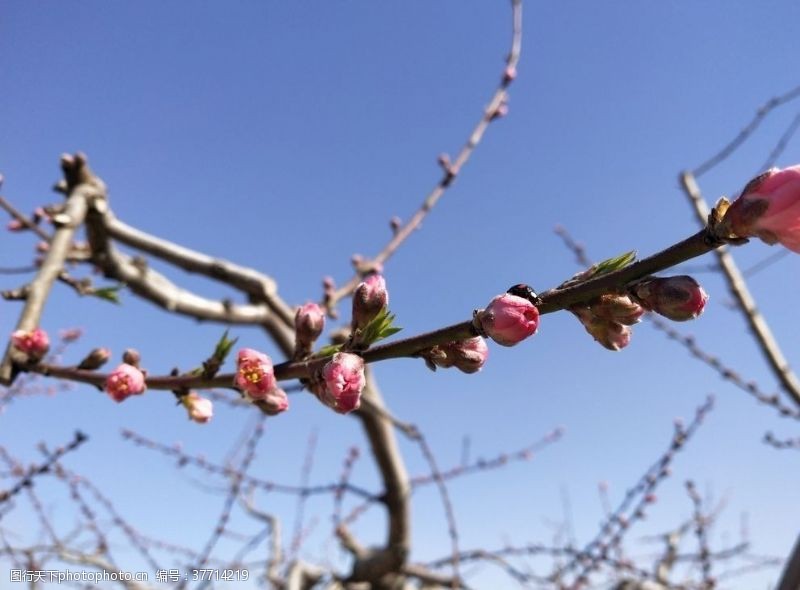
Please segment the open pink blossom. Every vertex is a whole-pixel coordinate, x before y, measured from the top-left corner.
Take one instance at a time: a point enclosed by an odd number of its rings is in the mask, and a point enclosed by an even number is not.
[[[276,388],[276,383],[271,358],[265,354],[249,348],[244,348],[239,351],[237,359],[237,371],[235,377],[235,385],[255,400],[264,399],[271,390]]]
[[[321,401],[339,413],[346,414],[360,407],[360,395],[366,383],[364,371],[364,361],[360,356],[349,353],[336,353],[328,363],[323,367],[322,374],[324,381],[324,387],[317,388],[315,392]]]
[[[483,311],[478,313],[476,318],[485,334],[500,345],[507,346],[512,346],[532,335],[537,331],[539,320],[539,312],[535,305],[526,299],[509,293],[505,293],[495,297]]]
[[[791,250],[800,253],[800,164],[782,170],[774,168],[751,181],[745,188],[742,194],[729,208],[723,220],[733,234],[742,237],[756,236],[769,244],[779,243]]]
[[[187,409],[189,418],[193,421],[199,423],[206,423],[210,421],[213,416],[213,405],[211,400],[202,397],[197,393],[192,391],[186,395],[182,396],[180,401]]]
[[[632,291],[645,307],[674,321],[685,321],[697,318],[703,312],[708,296],[702,287],[692,277],[685,275],[671,277],[655,278],[643,281],[634,286]]]
[[[105,384],[105,390],[115,402],[122,402],[129,396],[143,393],[145,389],[145,381],[143,373],[137,368],[126,363],[122,363],[113,371],[109,375]]]
[[[32,360],[38,360],[44,357],[48,351],[50,343],[48,334],[42,328],[36,328],[30,331],[20,330],[14,331],[11,336],[12,343],[14,347],[24,353]]]
[[[388,305],[389,297],[384,277],[379,274],[372,274],[364,278],[363,282],[359,284],[355,291],[353,296],[352,317],[352,323],[354,328],[364,328],[372,319],[376,317],[381,310]]]

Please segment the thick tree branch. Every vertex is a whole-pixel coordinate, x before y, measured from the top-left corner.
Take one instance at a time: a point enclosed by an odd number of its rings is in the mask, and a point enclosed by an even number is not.
[[[295,342],[283,316],[276,313],[265,303],[266,294],[257,299],[263,302],[254,304],[235,304],[229,301],[217,301],[202,297],[178,287],[164,276],[146,265],[143,261],[118,252],[112,242],[106,219],[108,213],[107,202],[98,201],[89,212],[87,218],[87,231],[92,249],[93,262],[101,268],[106,276],[123,282],[137,295],[169,311],[203,320],[232,324],[262,325],[284,351],[291,351]],[[198,264],[203,255],[153,237],[148,243],[152,246],[157,243],[164,251],[173,248],[173,257],[186,261],[184,254],[190,253],[195,256],[191,259]],[[268,279],[263,277],[267,281],[261,286],[269,291]],[[244,274],[246,269],[237,268]]]
[[[393,425],[390,420],[386,419],[381,411],[384,407],[383,399],[371,371],[366,370],[367,381],[362,396],[370,402],[357,412],[357,416],[361,421],[369,442],[372,453],[380,472],[384,487],[384,501],[389,521],[388,532],[385,546],[381,550],[370,551],[354,563],[351,579],[355,581],[370,581],[376,584],[385,574],[401,572],[410,551],[410,485],[407,471],[402,456],[399,451]]]
[[[54,282],[63,269],[64,262],[70,250],[75,231],[83,223],[89,202],[105,193],[102,183],[89,169],[84,156],[79,154],[75,156],[62,156],[61,165],[68,180],[68,193],[65,211],[53,219],[57,226],[48,251],[36,276],[28,286],[25,304],[16,329],[28,331],[35,329],[39,323],[47,298]],[[0,366],[0,383],[7,385],[12,383],[14,376],[13,363],[22,360],[9,343]]]
[[[278,296],[276,282],[272,278],[253,269],[241,266],[223,259],[218,259],[146,233],[119,220],[109,211],[101,218],[109,237],[136,249],[149,253],[189,272],[201,274],[229,285],[250,295],[254,301],[263,302],[289,326],[293,325],[295,311]]]

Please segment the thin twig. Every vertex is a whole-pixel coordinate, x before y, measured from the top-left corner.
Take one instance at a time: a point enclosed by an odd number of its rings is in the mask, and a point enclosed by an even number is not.
[[[800,406],[800,381],[792,370],[779,345],[773,335],[765,319],[758,309],[754,299],[748,290],[746,282],[727,247],[715,251],[718,263],[728,283],[729,288],[748,324],[749,328],[769,366],[784,390],[795,403]],[[692,204],[701,224],[705,224],[709,214],[709,210],[692,173],[687,171],[681,174],[680,180],[682,188]],[[800,96],[800,87],[796,91]]]
[[[791,101],[800,96],[800,85],[781,95],[771,98],[758,109],[751,120],[737,135],[731,142],[726,145],[716,154],[696,167],[692,171],[693,175],[698,178],[723,161],[735,151],[744,141],[748,139],[770,112],[781,105]]]
[[[397,227],[392,238],[372,261],[359,263],[358,272],[346,283],[327,295],[323,303],[331,314],[335,314],[334,310],[338,302],[352,293],[362,279],[363,272],[379,268],[393,255],[404,241],[415,231],[451,185],[459,174],[481,141],[490,124],[503,115],[507,107],[508,89],[515,78],[521,51],[522,29],[522,0],[512,0],[512,35],[511,44],[499,85],[482,115],[455,159],[451,162],[448,156],[440,156],[439,161],[443,171],[442,177],[425,199],[421,207],[404,225]]]
[[[797,113],[794,118],[771,152],[766,160],[759,169],[758,174],[773,167],[788,145],[792,138],[800,127],[800,113]]]

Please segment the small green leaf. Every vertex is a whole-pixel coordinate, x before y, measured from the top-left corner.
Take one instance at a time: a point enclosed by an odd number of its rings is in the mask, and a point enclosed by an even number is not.
[[[315,358],[322,358],[334,355],[335,353],[339,352],[342,346],[341,344],[331,344],[323,347],[312,356]]]
[[[225,331],[217,343],[213,354],[213,358],[219,361],[220,364],[224,363],[227,356],[230,352],[232,348],[238,340],[238,338],[230,339],[228,337],[228,330]]]
[[[118,286],[106,287],[92,290],[90,293],[91,295],[99,298],[116,304],[120,304],[120,301],[118,293],[121,289],[123,285],[116,285]]]
[[[590,276],[594,277],[616,271],[625,267],[632,263],[636,258],[636,251],[630,251],[618,256],[610,258],[594,265],[590,270],[591,271]]]
[[[362,340],[365,344],[369,345],[380,340],[388,337],[400,331],[402,328],[394,326],[395,315],[390,313],[386,307],[363,329]]]

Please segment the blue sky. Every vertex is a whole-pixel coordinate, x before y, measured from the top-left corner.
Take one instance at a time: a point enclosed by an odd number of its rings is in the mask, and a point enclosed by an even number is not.
[[[439,177],[436,154],[458,150],[491,94],[503,64],[511,29],[506,2],[350,2],[6,3],[0,26],[0,170],[6,178],[2,193],[24,211],[54,199],[48,189],[58,177],[58,154],[82,150],[110,188],[111,206],[121,219],[148,232],[257,268],[275,277],[286,300],[295,304],[320,297],[322,276],[349,279],[351,254],[375,254],[388,239],[390,217],[409,218]],[[523,57],[507,117],[493,125],[470,163],[440,204],[386,268],[392,310],[408,335],[460,321],[513,283],[528,282],[540,290],[554,286],[579,269],[552,229],[562,223],[599,260],[634,248],[645,256],[694,232],[698,223],[677,185],[678,171],[696,166],[730,140],[763,102],[797,85],[797,3],[682,2],[525,3]],[[568,494],[576,538],[588,541],[602,516],[596,483],[607,480],[613,502],[665,448],[676,416],[689,417],[709,392],[717,395],[717,409],[677,462],[647,521],[631,533],[631,540],[676,524],[692,512],[682,482],[694,478],[703,493],[728,502],[713,539],[719,546],[737,541],[742,513],[747,515],[755,552],[785,556],[796,537],[797,452],[773,450],[759,442],[765,431],[796,437],[796,424],[757,404],[647,325],[637,326],[629,349],[613,354],[596,345],[570,315],[545,316],[538,336],[510,350],[492,346],[490,362],[479,376],[429,371],[419,361],[397,360],[375,368],[388,403],[397,416],[421,426],[443,466],[457,463],[465,435],[476,457],[522,448],[556,426],[566,427],[565,439],[533,461],[450,485],[464,548],[551,540]],[[87,387],[52,397],[18,401],[0,417],[0,444],[31,462],[40,439],[56,445],[80,427],[93,438],[69,463],[115,499],[118,509],[149,534],[186,544],[205,538],[223,501],[165,460],[119,439],[122,426],[221,461],[248,419],[247,413],[220,407],[211,425],[191,425],[167,394],[156,392],[117,406]],[[191,367],[207,355],[223,328],[175,318],[126,294],[122,308],[84,300],[57,285],[42,322],[49,331],[80,324],[87,332],[67,361],[98,345],[139,348],[151,373]],[[267,480],[297,481],[310,431],[320,437],[312,480],[335,480],[348,447],[366,445],[354,420],[332,414],[309,396],[299,396],[288,414],[270,421],[254,470]],[[698,273],[711,298],[704,317],[677,327],[768,392],[776,387],[719,277]],[[796,301],[798,258],[791,255],[752,277],[752,289],[791,362],[798,358]],[[799,108],[792,103],[777,110],[742,149],[699,181],[709,201],[734,192],[755,174]],[[446,525],[437,493],[429,489],[414,497],[414,560],[441,557],[450,551]],[[342,559],[329,535],[330,498],[313,502],[307,511],[320,517],[304,555]],[[0,267],[24,264],[31,260],[32,237],[2,233],[0,237]],[[379,510],[355,528],[365,542],[379,541],[383,533]],[[734,252],[744,269],[775,251],[755,243]],[[292,522],[294,498],[262,497],[263,506]],[[225,287],[179,273],[174,277],[211,296],[228,296]],[[256,329],[235,329],[241,343],[278,354]],[[12,330],[20,305],[3,302],[0,330]],[[776,572],[730,582],[729,588],[764,587]],[[426,471],[418,451],[403,442],[411,473]],[[365,456],[353,478],[371,486],[375,475]],[[488,567],[475,578],[480,586],[509,582]],[[788,145],[778,165],[800,163],[797,139]],[[2,289],[18,286],[25,277],[0,276]],[[26,517],[11,515],[7,522],[24,527]],[[70,503],[54,494],[51,506]]]

